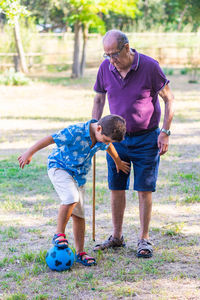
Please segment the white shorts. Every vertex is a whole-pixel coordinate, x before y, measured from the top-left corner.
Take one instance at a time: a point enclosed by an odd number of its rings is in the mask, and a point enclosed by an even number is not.
[[[85,218],[84,209],[84,202],[85,190],[83,186],[79,188],[76,182],[70,174],[66,171],[62,169],[56,168],[52,168],[48,170],[48,175],[60,199],[62,205],[66,205],[71,204],[77,202],[77,204],[73,210],[72,214],[73,214],[81,218]]]

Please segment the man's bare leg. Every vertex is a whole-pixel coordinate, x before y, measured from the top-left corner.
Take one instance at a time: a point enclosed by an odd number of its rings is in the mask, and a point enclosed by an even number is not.
[[[109,238],[109,239],[102,243],[97,245],[92,250],[96,251],[100,249],[103,250],[112,247],[119,247],[123,246],[124,241],[121,239],[122,235],[123,218],[126,204],[125,190],[112,190],[111,193],[111,202],[112,216],[113,230],[112,239]]]
[[[122,230],[124,213],[126,204],[126,201],[125,190],[112,190],[111,193],[111,203],[112,213],[113,231],[113,237],[116,238],[120,239],[122,235]]]
[[[146,192],[138,192],[139,202],[140,221],[140,234],[139,238],[142,239],[149,239],[149,226],[151,218],[152,206],[152,192],[148,191]],[[146,254],[149,252],[147,251],[141,251],[141,254]]]

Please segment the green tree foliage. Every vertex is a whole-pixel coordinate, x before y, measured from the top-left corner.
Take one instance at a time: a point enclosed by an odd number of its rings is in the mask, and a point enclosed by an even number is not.
[[[130,18],[134,18],[137,11],[137,5],[136,7],[137,0],[120,0],[116,1],[110,0],[111,1],[103,0],[55,0],[55,3],[58,8],[63,10],[66,14],[65,19],[70,25],[74,27],[75,38],[74,39],[74,51],[72,73],[72,77],[78,77],[83,75],[85,63],[86,49],[87,39],[88,35],[88,31],[90,27],[97,27],[99,32],[105,32],[105,23],[103,17],[103,15],[109,14],[109,12],[112,12],[122,16],[126,16]],[[81,61],[79,61],[80,44],[80,33],[82,29],[83,35],[83,47],[82,52]]]
[[[198,30],[198,29],[200,25],[200,1],[198,0],[166,0],[165,2],[166,26],[166,30],[171,27],[175,30],[181,30],[188,24],[192,25],[192,30],[194,31]]]
[[[116,28],[122,31],[127,32],[131,31],[133,29],[134,23],[135,22],[134,19],[128,16],[113,12],[114,11],[110,11],[106,14],[104,14],[103,13],[102,18],[105,24],[106,30],[107,31],[113,28]],[[92,31],[95,29],[91,28],[91,32]]]
[[[56,28],[65,28],[65,21],[64,19],[65,15],[63,10],[55,6],[55,1],[51,0],[21,0],[21,2],[31,13],[35,20],[35,23],[43,25],[44,29],[44,30],[48,31],[49,30],[53,30]],[[49,23],[52,26],[48,27]]]
[[[23,51],[20,40],[18,20],[19,16],[23,16],[27,15],[27,10],[29,10],[34,18],[36,23],[43,25],[45,30],[53,30],[57,28],[64,30],[71,28],[75,34],[74,43],[74,51],[72,73],[72,77],[76,77],[83,76],[86,58],[86,49],[88,36],[88,32],[97,32],[103,34],[108,30],[113,28],[117,28],[123,31],[181,31],[187,28],[187,30],[198,31],[200,24],[200,0],[109,0],[0,0],[0,25],[3,26],[5,19],[4,15],[15,28],[16,48],[23,62]],[[81,45],[80,40],[82,36],[83,44],[82,49],[80,49]],[[46,26],[50,23],[50,27]]]
[[[135,30],[138,31],[148,31],[153,29],[156,27],[158,28],[164,21],[166,17],[164,13],[164,1],[160,0],[139,0],[138,4],[138,8],[140,13],[136,15],[135,22]]]
[[[138,4],[138,8],[141,14],[137,14],[135,21],[135,28],[140,31],[157,30],[160,28],[165,31],[180,31],[184,29],[189,23],[192,31],[197,31],[200,25],[200,0],[139,0]]]
[[[6,14],[7,18],[8,18],[9,22],[14,24],[14,20],[15,18],[20,16],[24,16],[28,14],[26,7],[21,5],[19,0],[0,0],[0,13],[2,13]]]

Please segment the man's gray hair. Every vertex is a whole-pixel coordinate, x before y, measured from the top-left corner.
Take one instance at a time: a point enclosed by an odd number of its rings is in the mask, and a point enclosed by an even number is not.
[[[129,41],[127,37],[122,31],[113,29],[114,30],[110,30],[104,35],[103,40],[103,42],[108,38],[112,36],[113,37],[117,40],[117,45],[118,49],[121,49],[124,45],[128,43],[129,45]]]

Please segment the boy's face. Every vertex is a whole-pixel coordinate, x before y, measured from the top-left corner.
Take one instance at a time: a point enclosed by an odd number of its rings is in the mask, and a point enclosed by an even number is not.
[[[109,137],[101,133],[102,131],[102,127],[99,125],[98,124],[96,131],[96,135],[95,133],[97,141],[100,142],[107,144],[114,142],[116,142]]]

